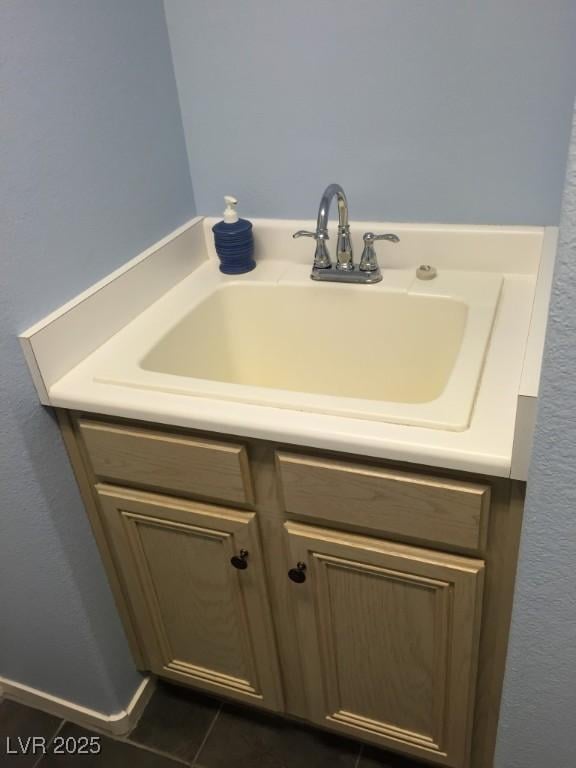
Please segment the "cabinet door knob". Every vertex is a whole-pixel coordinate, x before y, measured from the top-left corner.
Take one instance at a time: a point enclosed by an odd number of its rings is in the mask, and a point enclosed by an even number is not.
[[[296,568],[292,568],[288,571],[288,575],[291,580],[296,583],[303,583],[306,579],[306,564],[303,562],[298,562]]]
[[[239,555],[234,555],[230,560],[231,564],[237,569],[242,570],[246,569],[248,566],[248,561],[249,552],[245,549],[241,549]]]

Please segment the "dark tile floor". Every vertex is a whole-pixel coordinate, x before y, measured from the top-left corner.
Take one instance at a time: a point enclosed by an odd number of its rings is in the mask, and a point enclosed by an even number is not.
[[[422,764],[356,743],[352,741],[246,708],[237,707],[185,689],[159,682],[157,688],[139,722],[128,736],[114,739],[100,735],[47,714],[7,700],[0,702],[0,767],[5,768],[58,768],[75,764],[88,768],[177,768],[182,765],[210,768],[423,768]],[[46,740],[47,754],[41,754],[41,742],[37,742],[36,755],[32,754],[33,742],[27,742],[28,737],[39,737]],[[82,745],[86,754],[55,754],[61,747],[72,749]],[[89,753],[99,749],[98,755]]]

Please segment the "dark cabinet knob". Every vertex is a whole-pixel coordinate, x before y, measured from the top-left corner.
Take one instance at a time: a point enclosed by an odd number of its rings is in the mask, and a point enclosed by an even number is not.
[[[303,583],[306,579],[306,564],[303,562],[298,562],[296,568],[293,568],[288,571],[288,575],[291,580],[296,583]]]
[[[246,549],[241,549],[239,554],[232,557],[230,561],[233,566],[237,569],[242,570],[246,569],[248,566],[248,557],[249,553]]]

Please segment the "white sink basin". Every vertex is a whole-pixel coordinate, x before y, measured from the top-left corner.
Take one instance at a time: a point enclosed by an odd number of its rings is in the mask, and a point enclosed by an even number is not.
[[[397,293],[375,294],[365,287],[343,293],[312,285],[304,287],[285,286],[237,285],[221,287],[179,322],[150,352],[140,363],[143,369],[178,376],[296,392],[380,401],[423,403],[436,399],[445,388],[460,349],[466,323],[467,307],[462,301]]]
[[[385,285],[359,286],[287,281],[268,282],[248,277],[218,284],[194,301],[191,309],[158,337],[150,339],[147,350],[108,366],[95,380],[188,395],[452,430],[468,428],[499,296],[501,277],[488,274],[449,272],[430,282],[415,281],[412,272],[403,291]]]

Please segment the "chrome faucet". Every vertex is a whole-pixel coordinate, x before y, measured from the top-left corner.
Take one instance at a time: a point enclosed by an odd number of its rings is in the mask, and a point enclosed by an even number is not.
[[[316,246],[311,279],[318,280],[359,283],[377,283],[383,278],[375,257],[374,240],[384,239],[394,243],[399,242],[399,238],[394,234],[376,235],[369,232],[364,235],[364,249],[359,266],[354,265],[350,230],[347,198],[341,185],[333,183],[326,188],[320,200],[316,231],[301,230],[294,233],[293,238],[310,237],[316,239]],[[326,242],[329,238],[328,222],[331,200],[337,197],[339,218],[336,257],[336,263],[333,268]]]

